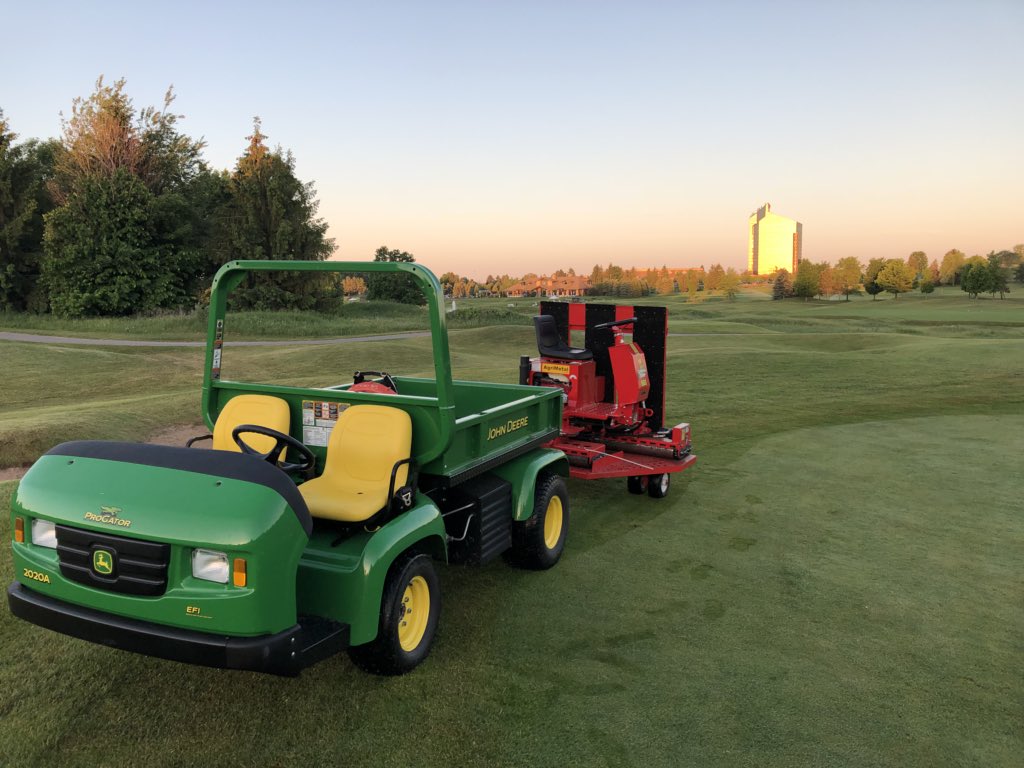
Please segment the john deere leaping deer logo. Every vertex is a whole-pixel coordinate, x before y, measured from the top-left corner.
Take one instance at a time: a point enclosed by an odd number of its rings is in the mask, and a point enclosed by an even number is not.
[[[105,575],[109,575],[113,573],[113,562],[112,553],[106,550],[98,549],[93,552],[93,568],[98,574]]]
[[[119,516],[123,511],[120,507],[112,506],[101,506],[99,514],[91,512],[85,513],[84,518],[86,521],[95,522],[127,528],[131,526],[131,521]]]

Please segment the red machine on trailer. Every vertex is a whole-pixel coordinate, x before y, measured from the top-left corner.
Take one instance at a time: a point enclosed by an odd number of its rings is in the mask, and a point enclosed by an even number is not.
[[[583,479],[626,477],[629,492],[660,498],[668,493],[670,475],[688,468],[698,460],[692,452],[690,425],[684,422],[668,428],[664,426],[666,376],[667,310],[661,307],[541,302],[539,315],[534,318],[539,357],[520,359],[520,383],[560,388],[563,393],[563,413],[561,433],[549,446],[563,451],[569,459],[571,476]],[[584,333],[584,346],[580,348],[570,346],[571,332]]]

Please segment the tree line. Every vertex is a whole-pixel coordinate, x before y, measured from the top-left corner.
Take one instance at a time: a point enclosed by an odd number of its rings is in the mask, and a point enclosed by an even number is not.
[[[620,267],[610,263],[605,267],[595,264],[590,274],[591,292],[597,295],[634,297],[658,294],[663,295],[686,292],[692,300],[701,292],[719,291],[730,300],[738,294],[743,278],[733,267],[725,268],[720,264],[713,264],[706,271],[703,265],[698,268],[682,270],[670,270],[665,264],[660,268],[641,269]]]
[[[854,256],[842,258],[834,266],[826,262],[816,263],[806,260],[799,262],[795,275],[791,275],[785,270],[780,270],[773,279],[772,299],[793,297],[812,298],[818,296],[829,298],[834,295],[844,295],[848,301],[849,296],[863,291],[874,298],[880,293],[889,292],[898,300],[899,295],[916,289],[926,294],[932,293],[937,285],[959,285],[969,296],[976,298],[983,293],[998,294],[1002,298],[1008,292],[1011,277],[1024,283],[1024,243],[1009,250],[993,251],[986,257],[976,255],[969,258],[956,248],[947,252],[940,264],[936,259],[929,263],[926,253],[919,251],[912,252],[906,260],[873,258],[864,266]]]
[[[303,183],[296,177],[293,153],[269,148],[257,117],[247,145],[232,170],[215,170],[203,159],[204,142],[180,131],[181,115],[173,113],[174,90],[168,89],[162,107],[136,108],[126,91],[124,79],[108,85],[100,77],[91,96],[75,98],[69,116],[62,117],[59,139],[18,141],[5,115],[0,110],[0,310],[51,312],[64,316],[119,315],[158,310],[192,309],[206,298],[212,277],[221,264],[234,259],[270,259],[323,260],[334,251],[333,241],[326,237],[327,224],[316,215],[318,206],[312,182]],[[256,309],[309,308],[344,291],[339,278],[304,279],[286,274],[253,274],[232,298],[235,307]]]
[[[51,312],[64,316],[113,315],[194,308],[205,303],[213,275],[223,263],[236,259],[323,260],[335,251],[324,220],[318,217],[314,184],[297,179],[293,153],[268,146],[258,117],[241,155],[231,170],[213,170],[203,157],[205,141],[188,136],[179,126],[183,116],[172,111],[175,94],[168,88],[162,107],[135,108],[122,80],[107,85],[101,77],[90,95],[73,100],[69,117],[62,117],[58,139],[20,141],[0,109],[0,310]],[[1024,244],[1012,249],[969,258],[956,248],[931,262],[918,250],[905,259],[871,259],[865,267],[853,256],[834,265],[802,261],[793,277],[784,271],[774,278],[774,298],[889,293],[895,296],[915,288],[928,292],[939,284],[959,285],[970,295],[1006,293],[1011,272],[1024,282]],[[326,308],[349,294],[364,292],[371,298],[421,303],[421,295],[404,276],[252,274],[231,297],[234,309]],[[605,266],[595,264],[590,274],[591,294],[627,297],[686,292],[692,301],[704,290],[734,298],[742,282],[756,279],[719,264],[697,270],[623,268],[610,263]],[[483,283],[449,272],[440,277],[446,293],[454,297],[502,294],[519,278],[490,274]],[[373,257],[378,261],[413,261],[411,253],[380,247]],[[556,277],[576,274],[558,269]]]

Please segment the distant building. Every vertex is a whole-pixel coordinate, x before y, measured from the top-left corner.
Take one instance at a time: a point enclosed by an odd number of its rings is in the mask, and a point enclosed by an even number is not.
[[[582,296],[590,289],[590,282],[588,276],[568,275],[563,277],[552,277],[544,276],[521,281],[509,287],[506,293],[508,297],[537,296]]]
[[[760,275],[770,274],[783,268],[794,274],[798,264],[802,257],[802,223],[771,212],[771,205],[767,203],[749,216],[748,270],[751,274]]]

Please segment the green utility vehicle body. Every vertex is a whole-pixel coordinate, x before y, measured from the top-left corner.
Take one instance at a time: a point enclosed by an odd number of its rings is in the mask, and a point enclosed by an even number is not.
[[[203,418],[212,431],[227,403],[241,395],[268,395],[288,403],[289,434],[317,458],[312,475],[324,471],[328,447],[318,420],[359,404],[383,405],[407,412],[412,425],[408,506],[362,527],[313,518],[300,493],[301,479],[260,458],[236,452],[97,441],[64,442],[40,458],[24,476],[12,500],[13,559],[16,581],[7,590],[12,613],[41,626],[106,645],[186,662],[291,675],[343,648],[378,642],[388,575],[414,555],[426,554],[435,560],[482,564],[514,545],[516,528],[530,525],[539,478],[568,475],[568,464],[562,452],[541,447],[559,433],[562,403],[559,392],[545,388],[452,380],[442,290],[435,276],[421,265],[398,263],[235,261],[223,266],[213,281],[202,396]],[[228,294],[248,276],[265,271],[291,271],[407,274],[426,295],[435,373],[434,379],[394,376],[395,392],[353,391],[351,383],[326,382],[321,388],[228,381],[222,375]],[[196,577],[196,563],[206,556],[228,564],[226,583]]]

